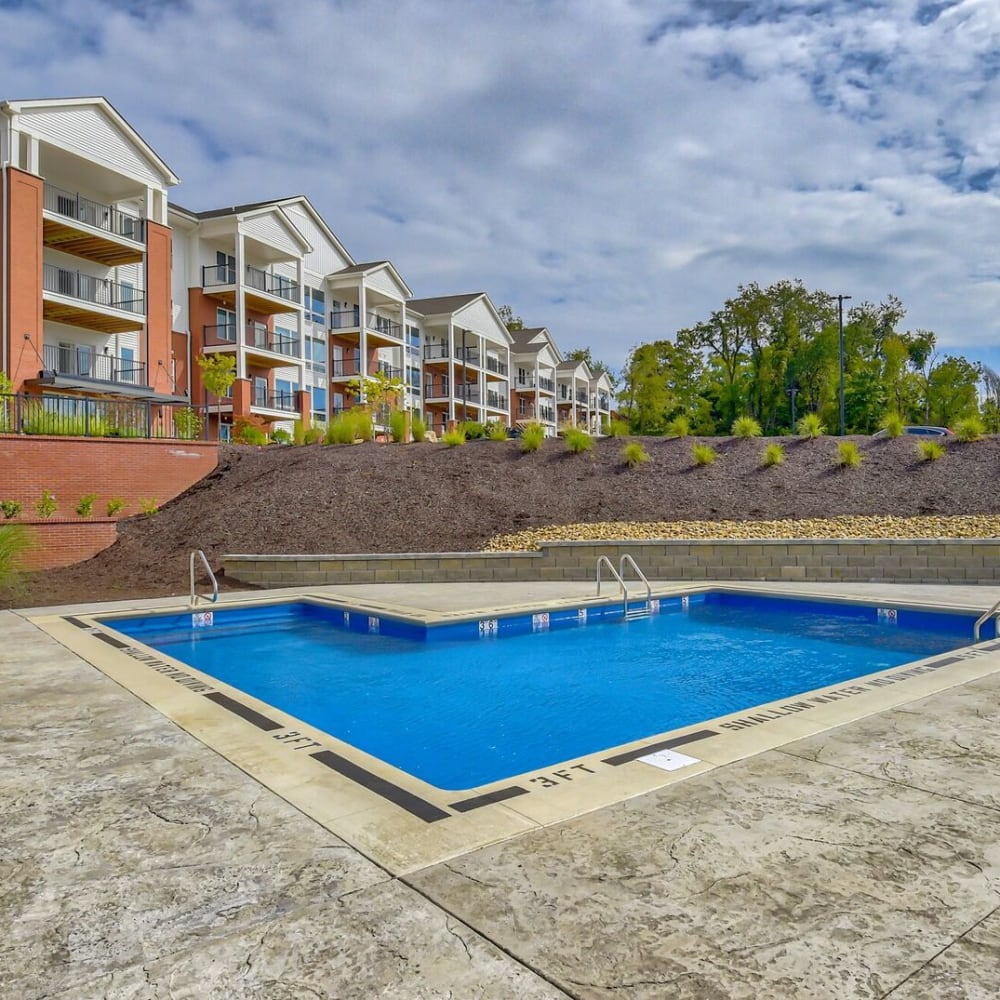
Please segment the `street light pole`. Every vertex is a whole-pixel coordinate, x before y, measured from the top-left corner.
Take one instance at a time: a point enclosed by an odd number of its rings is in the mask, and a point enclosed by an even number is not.
[[[845,359],[843,317],[843,301],[853,298],[849,295],[838,294],[838,305],[839,347],[839,399],[840,421],[840,436],[845,436]]]

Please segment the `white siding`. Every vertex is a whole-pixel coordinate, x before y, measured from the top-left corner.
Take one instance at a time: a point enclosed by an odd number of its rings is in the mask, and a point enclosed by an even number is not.
[[[188,276],[192,256],[191,237],[175,228],[172,232],[172,256],[171,289],[173,304],[176,315],[173,320],[173,329],[182,331],[189,329],[188,290]]]
[[[481,334],[498,344],[509,344],[509,335],[505,327],[495,319],[491,311],[482,299],[479,299],[456,312],[454,318],[454,324]]]
[[[287,253],[289,257],[299,257],[302,252],[299,243],[293,236],[286,225],[276,213],[269,213],[255,216],[242,222],[241,227],[244,233],[267,244]]]
[[[388,268],[384,268],[366,277],[366,286],[392,297],[401,300],[406,298],[405,290],[396,282]]]
[[[351,265],[354,262],[344,257],[306,210],[300,204],[284,205],[284,210],[298,230],[313,248],[313,252],[307,255],[306,264],[309,270],[321,275],[325,275]]]
[[[165,179],[139,147],[99,108],[82,106],[60,109],[49,108],[22,112],[19,117],[19,129],[37,135],[43,140],[70,151],[87,160],[93,161],[154,187],[163,188]]]

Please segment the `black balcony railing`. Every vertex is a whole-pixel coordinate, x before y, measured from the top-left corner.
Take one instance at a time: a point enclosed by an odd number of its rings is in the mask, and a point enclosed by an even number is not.
[[[424,392],[425,397],[433,399],[446,398],[450,395],[448,379],[440,379],[436,381],[431,380],[425,381]]]
[[[522,391],[536,388],[535,387],[535,378],[532,376],[528,376],[524,377],[518,377],[513,383],[513,388],[518,391]]]
[[[555,383],[553,379],[544,377],[539,377],[539,388],[545,391],[555,393]]]
[[[548,422],[555,422],[555,412],[550,408],[543,407],[539,409],[539,418]]]
[[[479,365],[480,353],[478,348],[474,347],[468,347],[463,348],[459,346],[456,349],[456,358],[463,360],[466,364]]]
[[[507,410],[508,403],[507,398],[496,392],[492,391],[487,391],[487,405],[492,408]]]
[[[143,316],[145,312],[145,296],[144,291],[128,284],[97,277],[74,270],[65,269],[52,264],[43,264],[43,290],[102,306],[116,309]]]
[[[237,328],[235,322],[234,323],[207,325],[203,326],[204,342],[206,346],[235,345],[237,338]]]
[[[589,400],[589,396],[586,390],[576,391],[576,399],[577,401],[586,405]]]
[[[449,355],[448,345],[444,344],[431,344],[425,346],[423,356],[425,360],[438,360],[447,359]]]
[[[299,342],[297,338],[269,330],[266,325],[252,320],[248,323],[247,338],[247,345],[255,348],[295,358],[299,357]]]
[[[395,339],[402,339],[402,326],[398,323],[392,322],[389,318],[381,316],[373,312],[367,314],[366,321],[366,327],[370,330],[377,332],[382,335],[391,337]]]
[[[340,378],[357,376],[361,374],[360,357],[350,357],[338,360],[334,360],[330,362],[330,373],[332,378]]]
[[[77,193],[65,191],[47,183],[44,188],[43,203],[45,210],[132,241],[141,244],[145,243],[146,228],[144,219],[115,207],[85,198]]]
[[[333,310],[330,315],[330,330],[349,329],[355,329],[360,327],[360,313],[359,306],[347,309]]]
[[[295,402],[295,394],[290,392],[270,394],[265,390],[263,391],[254,389],[252,405],[261,408],[293,413],[298,411]]]
[[[0,395],[0,433],[35,435],[128,438],[172,438],[191,439],[198,436],[199,424],[192,416],[194,412],[185,404],[163,404],[145,400],[114,400],[43,394],[39,395]]]
[[[104,353],[86,345],[59,345],[45,344],[43,348],[43,363],[45,371],[101,383],[146,386],[146,363],[127,358]]]
[[[248,265],[245,269],[245,286],[296,303],[300,301],[298,283],[289,278]],[[202,287],[209,288],[219,286],[236,285],[237,270],[234,264],[226,264],[206,265],[202,266]]]
[[[508,371],[508,366],[503,362],[493,357],[488,355],[486,361],[486,368],[490,371],[502,375],[506,375]]]
[[[390,379],[401,379],[402,375],[402,369],[380,361],[377,366],[377,371]]]

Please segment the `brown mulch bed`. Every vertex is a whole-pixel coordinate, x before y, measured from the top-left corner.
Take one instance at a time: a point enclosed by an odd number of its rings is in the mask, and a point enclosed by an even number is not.
[[[192,548],[203,548],[216,568],[223,553],[338,553],[478,550],[496,536],[539,526],[610,522],[812,519],[849,515],[902,516],[1000,514],[1000,440],[993,436],[971,444],[949,443],[944,459],[920,462],[913,437],[884,441],[857,437],[865,461],[856,469],[834,467],[835,439],[787,439],[785,464],[761,468],[762,440],[712,439],[720,458],[711,466],[695,467],[691,458],[692,439],[643,439],[651,461],[629,470],[621,462],[622,440],[599,439],[590,454],[570,455],[561,441],[548,440],[538,453],[523,454],[519,442],[473,441],[464,446],[363,444],[337,447],[222,447],[218,469],[150,518],[136,517],[120,523],[117,543],[86,563],[29,576],[21,592],[6,600],[20,606],[187,593],[187,556]]]

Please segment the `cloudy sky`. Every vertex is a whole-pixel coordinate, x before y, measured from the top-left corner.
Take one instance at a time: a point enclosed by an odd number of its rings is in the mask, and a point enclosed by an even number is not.
[[[638,342],[665,337],[706,317],[743,283],[801,277],[808,286],[875,302],[895,293],[909,310],[903,326],[936,331],[940,347],[1000,367],[1000,8],[998,0],[295,0],[0,0],[0,99],[106,95],[182,179],[173,200],[194,210],[306,193],[357,260],[390,258],[419,297],[482,289],[534,325],[547,325],[563,348],[587,346],[616,368]]]

